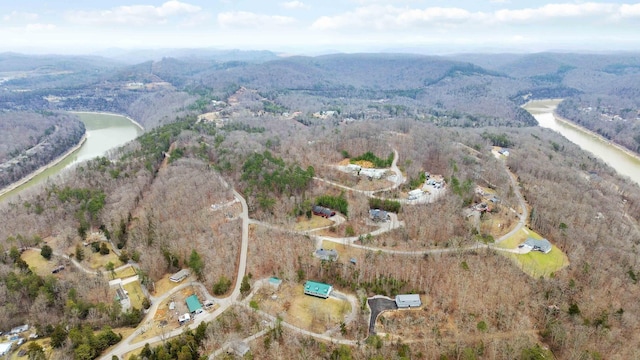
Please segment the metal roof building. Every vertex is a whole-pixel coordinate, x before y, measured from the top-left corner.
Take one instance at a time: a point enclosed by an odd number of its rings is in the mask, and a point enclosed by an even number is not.
[[[530,247],[534,250],[542,252],[546,254],[550,252],[552,250],[552,246],[550,242],[546,239],[540,239],[528,238],[525,242],[524,244]]]
[[[186,299],[186,303],[190,312],[193,313],[199,313],[203,311],[202,306],[199,301],[196,294],[190,296]]]
[[[304,293],[308,295],[315,296],[323,298],[328,298],[332,290],[332,286],[327,284],[313,281],[307,281],[304,286]]]
[[[421,300],[419,294],[406,294],[402,295],[397,295],[395,299],[396,305],[400,308],[404,308],[419,307],[422,305]]]
[[[173,282],[179,282],[181,281],[190,275],[190,273],[188,269],[183,269],[181,270],[170,277],[170,280]]]

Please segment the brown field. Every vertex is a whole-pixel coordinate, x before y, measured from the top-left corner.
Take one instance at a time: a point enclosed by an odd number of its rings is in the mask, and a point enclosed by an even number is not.
[[[260,309],[270,314],[282,316],[283,320],[295,326],[315,332],[319,333],[323,333],[338,326],[343,321],[345,317],[351,310],[351,306],[349,302],[333,298],[323,299],[303,294],[303,285],[299,284],[283,283],[276,292],[277,298],[274,300],[271,296],[271,290],[264,291],[260,291],[254,298],[258,303]]]

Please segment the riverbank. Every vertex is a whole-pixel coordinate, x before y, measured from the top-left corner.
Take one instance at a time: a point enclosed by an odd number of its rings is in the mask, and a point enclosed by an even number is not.
[[[78,114],[99,114],[106,115],[123,117],[130,121],[139,128],[143,131],[145,130],[143,126],[139,123],[130,117],[129,116],[115,113],[105,112],[85,111],[69,111],[69,113]]]
[[[565,99],[544,99],[542,100],[530,100],[525,103],[521,107],[531,113],[540,113],[551,112],[556,120],[579,131],[594,137],[610,146],[611,146],[640,161],[640,154],[636,153],[629,149],[608,139],[594,131],[586,128],[558,114],[556,110],[559,103]],[[542,106],[527,107],[533,103],[538,103]]]
[[[64,153],[59,156],[52,161],[19,180],[11,184],[0,190],[0,198],[6,194],[23,185],[30,181],[38,175],[51,168],[61,162],[66,158],[71,155],[82,147],[87,139],[87,133],[85,129],[85,132],[80,140],[76,145],[69,149]]]
[[[619,150],[623,152],[629,156],[634,158],[640,161],[640,155],[623,146],[612,141],[607,139],[601,135],[595,132],[577,124],[574,122],[559,115],[554,108],[553,115],[558,121],[563,123],[574,128],[575,129],[583,132],[597,138],[608,145],[614,147]]]

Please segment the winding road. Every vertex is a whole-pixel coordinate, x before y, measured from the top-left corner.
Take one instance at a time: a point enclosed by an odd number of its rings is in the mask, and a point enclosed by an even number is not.
[[[246,271],[248,248],[249,223],[266,227],[309,235],[309,231],[296,231],[289,229],[285,229],[269,224],[250,219],[248,213],[248,207],[245,199],[241,194],[233,190],[234,197],[242,203],[242,213],[240,217],[242,222],[242,241],[237,274],[233,290],[229,296],[224,298],[216,298],[210,295],[203,284],[196,282],[185,283],[156,298],[152,298],[153,303],[141,325],[152,320],[160,304],[178,291],[191,286],[199,286],[209,299],[213,299],[221,306],[212,313],[205,313],[197,315],[187,327],[193,329],[203,322],[213,320],[234,304],[256,311],[248,306],[248,301],[260,287],[261,281],[255,282],[251,293],[248,298],[243,301],[239,301],[241,283]],[[482,243],[478,243],[471,246],[425,250],[421,251],[405,251],[377,248],[354,244],[360,237],[354,237],[336,238],[324,236],[312,236],[319,245],[324,240],[348,245],[360,249],[399,255],[416,256],[422,255],[476,250],[484,248],[491,248],[498,250],[511,251],[507,249],[494,248]],[[119,358],[128,353],[142,347],[147,343],[159,342],[183,333],[185,327],[181,327],[165,334],[156,336],[136,343],[131,343],[143,330],[139,328],[110,351],[102,356],[101,359],[110,360],[114,355]],[[496,243],[503,241],[522,229],[525,225],[528,217],[528,211],[515,177],[509,170],[507,166],[503,161],[503,165],[508,175],[522,211],[518,215],[520,219],[516,226],[506,234],[497,239]],[[360,345],[360,340],[337,339],[326,333],[322,334],[312,332],[281,321],[282,326],[298,333],[333,343],[354,346]],[[399,221],[396,214],[390,214],[393,218],[378,229],[369,234],[373,236],[381,234],[403,226],[403,222]],[[270,320],[267,327],[243,340],[250,341],[266,334],[276,324],[277,320],[273,315],[257,310],[260,315]],[[397,165],[398,153],[394,148],[394,158],[391,169],[396,174],[393,187],[378,191],[383,191],[398,188],[405,180]],[[313,178],[337,187],[366,194],[372,198],[377,191],[366,191],[358,190],[320,178]],[[87,270],[74,260],[63,254],[54,254],[67,258],[77,267],[88,273],[96,274],[95,271]],[[231,344],[227,343],[210,355],[209,359],[213,359],[228,348]],[[354,300],[345,295],[352,304],[355,311]],[[350,318],[354,317],[352,313]]]

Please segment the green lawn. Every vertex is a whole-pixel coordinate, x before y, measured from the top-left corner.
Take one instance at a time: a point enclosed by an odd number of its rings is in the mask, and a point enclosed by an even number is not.
[[[123,285],[123,289],[127,291],[131,302],[131,306],[138,309],[142,309],[142,301],[144,300],[145,296],[141,288],[139,281],[135,281],[130,283]]]
[[[522,271],[535,278],[543,277],[547,277],[556,272],[569,265],[569,261],[567,256],[560,249],[553,245],[551,251],[547,255],[537,251],[532,251],[526,254],[517,254],[505,252],[499,252],[512,259]],[[496,245],[496,247],[511,249],[515,249],[518,245],[522,243],[529,237],[542,240],[542,236],[529,229],[523,228],[523,229],[504,241]]]
[[[108,276],[112,279],[118,278],[123,279],[137,275],[135,269],[131,266],[129,266],[115,272],[115,276],[110,271]]]

